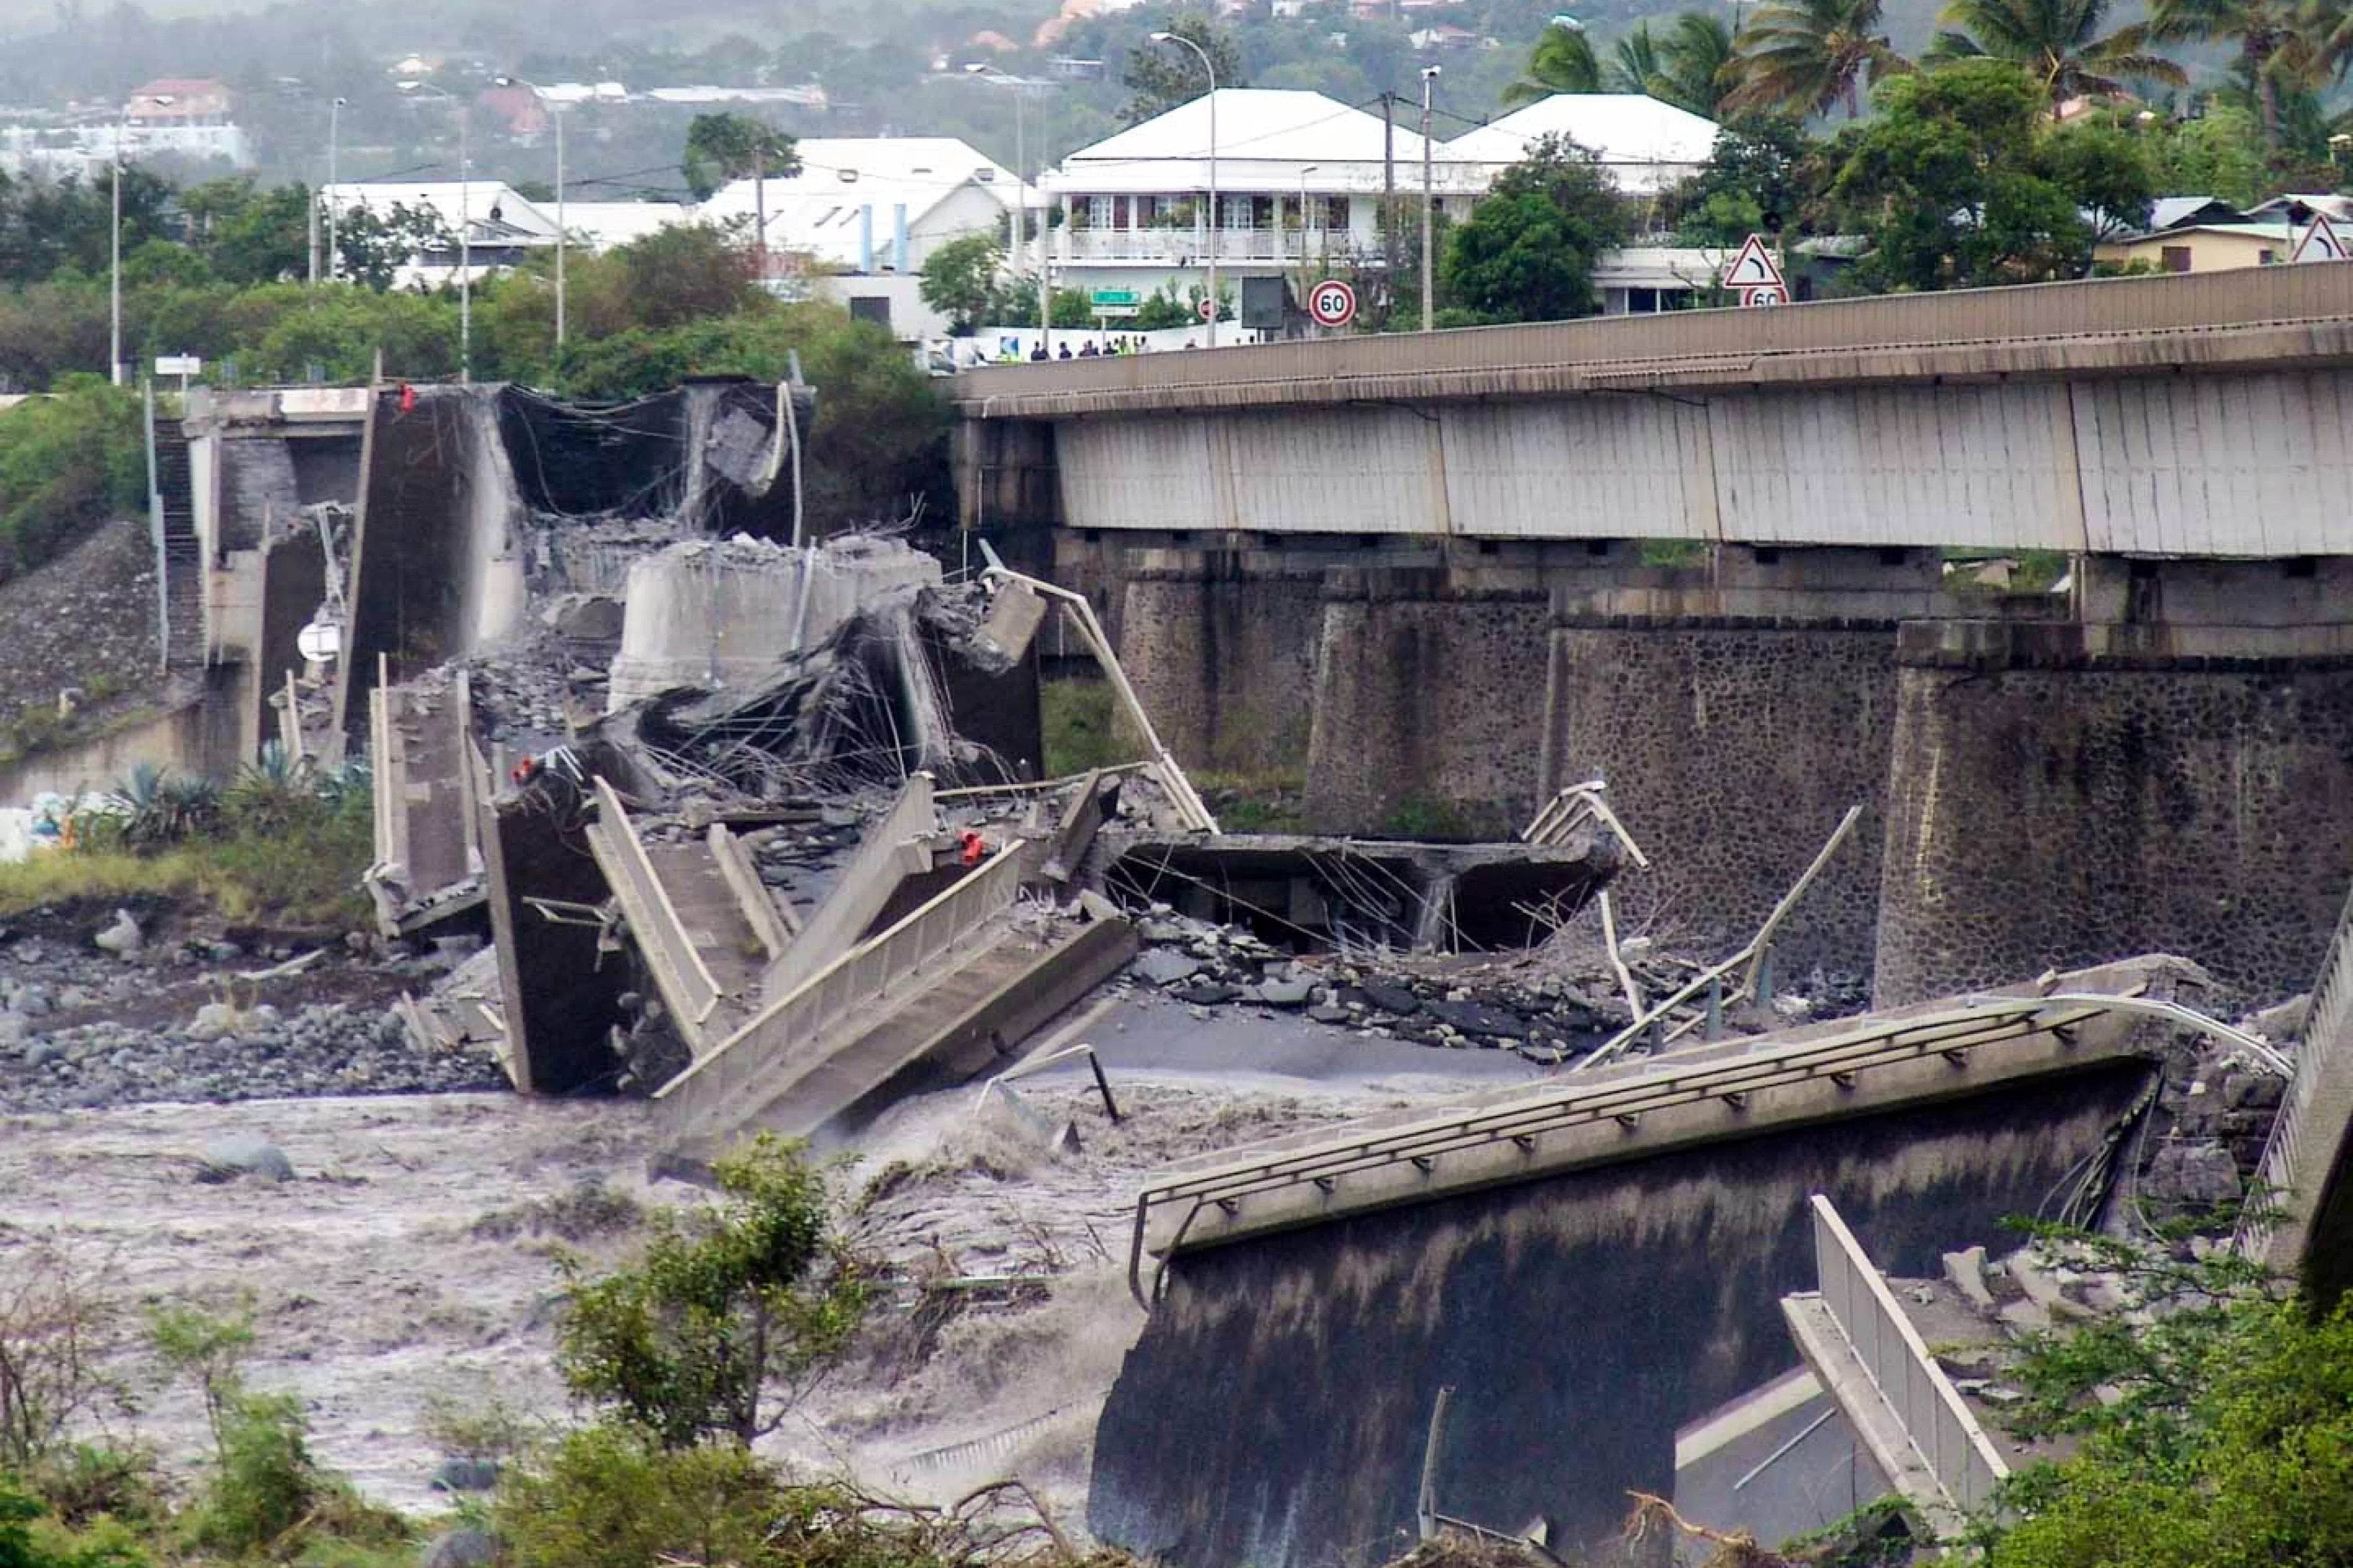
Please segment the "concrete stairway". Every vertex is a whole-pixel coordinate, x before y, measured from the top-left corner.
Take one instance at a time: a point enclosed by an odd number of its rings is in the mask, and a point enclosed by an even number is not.
[[[202,544],[195,530],[188,447],[179,421],[158,419],[154,426],[155,483],[161,511],[163,579],[160,584],[164,637],[164,663],[168,669],[203,668],[207,655],[204,621],[204,559]]]

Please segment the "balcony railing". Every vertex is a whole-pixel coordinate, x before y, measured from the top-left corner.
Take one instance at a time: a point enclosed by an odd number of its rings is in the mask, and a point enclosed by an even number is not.
[[[1058,234],[1057,259],[1062,264],[1108,262],[1154,262],[1176,267],[1204,264],[1208,257],[1208,236],[1198,227],[1128,229],[1113,228],[1064,229]],[[1359,254],[1360,237],[1346,228],[1224,229],[1216,236],[1219,261],[1290,263],[1351,258]]]

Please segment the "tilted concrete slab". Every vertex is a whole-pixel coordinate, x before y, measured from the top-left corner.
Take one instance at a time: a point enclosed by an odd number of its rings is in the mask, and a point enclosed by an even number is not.
[[[2148,1018],[2085,1001],[2045,1002],[2044,994],[2137,996],[2168,988],[2180,961],[2150,957],[2058,976],[2045,984],[1969,1004],[1944,1001],[1665,1054],[1623,1066],[1557,1076],[1537,1088],[1493,1092],[1441,1109],[1397,1113],[1170,1166],[1145,1182],[1136,1205],[1134,1265],[1140,1290],[1143,1255],[1197,1250],[1240,1239],[1690,1148],[1985,1093],[2010,1082],[2085,1070],[2124,1058],[2157,1055]]]
[[[931,868],[931,858],[922,841],[938,829],[932,775],[919,772],[910,776],[888,812],[872,825],[827,896],[762,976],[759,990],[768,1004],[783,998],[849,952],[881,914],[906,879]]]

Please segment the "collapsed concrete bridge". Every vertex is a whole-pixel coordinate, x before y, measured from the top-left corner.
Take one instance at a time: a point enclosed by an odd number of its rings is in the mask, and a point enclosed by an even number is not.
[[[1098,1429],[1090,1523],[1104,1540],[1187,1566],[1247,1560],[1273,1567],[1386,1560],[1413,1541],[1418,1499],[1434,1489],[1447,1515],[1507,1536],[1529,1531],[1572,1552],[1615,1536],[1630,1490],[1667,1494],[1677,1469],[1677,1431],[1780,1374],[1795,1361],[1778,1300],[1815,1282],[1811,1196],[1827,1194],[1876,1259],[1895,1272],[1935,1273],[1942,1251],[1999,1241],[2010,1215],[2098,1213],[2112,1183],[2130,1180],[2129,1134],[2158,1115],[2179,1002],[2201,1000],[2204,982],[2190,966],[2161,958],[2049,978],[2041,984],[1689,1050],[1207,1157],[1148,1181],[1137,1201],[1133,1281],[1151,1312]],[[1449,1412],[1442,1446],[1430,1435],[1440,1399]]]
[[[2233,985],[2278,994],[2309,977],[2353,865],[2353,793],[2340,787],[2353,732],[2353,565],[2343,519],[2353,472],[2353,268],[2309,267],[1374,339],[973,372],[955,380],[963,518],[1103,604],[1125,662],[1178,755],[1195,766],[1297,769],[1314,828],[1366,832],[1440,801],[1486,830],[1522,823],[1562,785],[1601,775],[1661,864],[1620,890],[1629,918],[1719,943],[1755,925],[1850,802],[1866,803],[1862,832],[1784,936],[1787,961],[1871,974],[1887,1004],[2139,951],[2195,951]],[[2003,557],[1990,573],[1951,560],[1956,550]],[[2033,551],[2060,561],[2030,585]]]

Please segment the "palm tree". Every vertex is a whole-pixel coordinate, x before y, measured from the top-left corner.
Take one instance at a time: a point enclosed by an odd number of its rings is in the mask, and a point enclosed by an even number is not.
[[[1821,114],[1841,104],[1851,120],[1860,116],[1864,88],[1912,68],[1894,51],[1884,34],[1882,0],[1766,0],[1744,32],[1740,50],[1741,85],[1726,100],[1727,107]]]
[[[2330,45],[2338,29],[2315,16],[2300,15],[2308,5],[2316,13],[2342,10],[2321,0],[2157,0],[2151,9],[2149,36],[2157,40],[2221,41],[2238,45],[2237,67],[2252,85],[2266,142],[2276,148],[2282,137],[2281,89],[2315,86],[2331,58]]]
[[[1933,60],[1989,57],[2017,62],[2038,77],[2053,109],[2071,99],[2119,93],[2126,80],[2137,78],[2178,87],[2186,85],[2187,74],[2176,62],[2149,50],[2150,28],[2136,23],[2102,35],[2110,0],[1950,0],[1940,18],[1958,30],[1941,32],[1926,57]]]
[[[1618,38],[1611,59],[1604,72],[1604,89],[1609,93],[1655,96],[1653,85],[1662,76],[1662,62],[1647,18]]]
[[[1600,70],[1589,39],[1581,28],[1556,22],[1546,26],[1531,52],[1524,77],[1506,87],[1502,96],[1504,105],[1520,105],[1561,93],[1592,93],[1600,90]]]
[[[1725,100],[1737,85],[1738,70],[1733,33],[1721,17],[1708,11],[1687,11],[1678,15],[1657,47],[1662,70],[1649,89],[1652,96],[1710,118],[1721,119]]]

